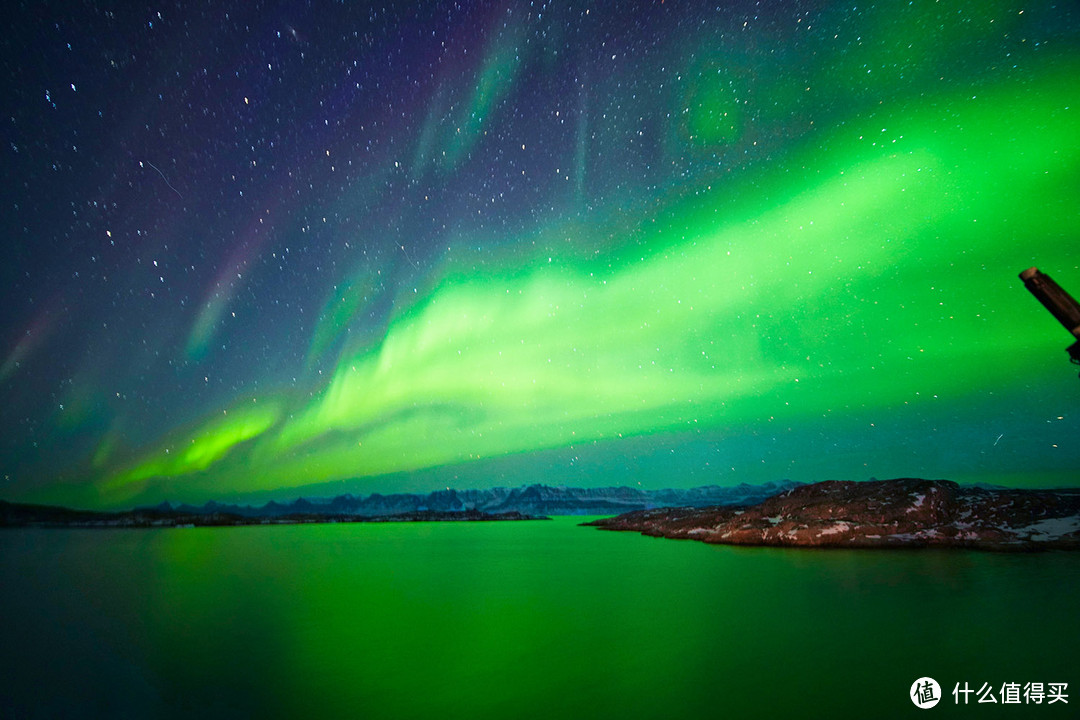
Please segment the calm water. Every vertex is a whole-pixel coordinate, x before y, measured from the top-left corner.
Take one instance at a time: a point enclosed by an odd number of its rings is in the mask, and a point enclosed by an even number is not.
[[[79,717],[622,718],[735,717],[748,711],[773,717],[925,717],[905,697],[913,680],[927,674],[942,683],[946,697],[931,716],[961,716],[950,695],[954,682],[1069,682],[1070,704],[1038,707],[971,705],[967,717],[1067,717],[1080,708],[1080,554],[1006,555],[932,551],[866,552],[726,548],[576,527],[580,517],[547,522],[324,525],[145,531],[0,531],[0,605],[4,627],[0,650],[0,708],[4,717]]]

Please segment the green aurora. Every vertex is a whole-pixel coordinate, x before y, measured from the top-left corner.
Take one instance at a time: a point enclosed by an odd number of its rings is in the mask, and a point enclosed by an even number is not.
[[[1059,361],[1064,341],[1015,280],[1016,271],[1036,259],[1074,258],[1080,220],[1075,201],[1080,160],[1077,65],[1016,86],[1003,84],[980,97],[936,97],[919,113],[879,112],[873,121],[850,126],[826,143],[832,150],[788,163],[811,170],[768,173],[760,180],[767,200],[730,201],[708,187],[667,204],[632,231],[633,243],[650,250],[609,265],[535,257],[530,264],[475,274],[448,267],[425,298],[395,318],[378,346],[345,349],[331,378],[309,402],[291,403],[258,396],[173,439],[134,466],[108,476],[109,491],[160,478],[188,477],[218,490],[251,491],[287,485],[418,470],[503,455],[659,433],[812,422],[836,412],[875,417],[912,403],[934,416],[992,386],[1048,382],[1050,376],[1068,374]]]
[[[516,483],[529,465],[560,473],[551,483],[672,485],[915,475],[1032,486],[1076,485],[1076,379],[1062,350],[1071,341],[1017,281],[1017,272],[1035,264],[1080,294],[1080,55],[1067,43],[1049,47],[1026,39],[1054,20],[1051,6],[1025,13],[1002,4],[970,3],[957,10],[913,2],[896,14],[870,10],[844,31],[860,41],[830,41],[830,18],[813,48],[750,63],[740,47],[704,37],[672,45],[670,106],[652,110],[663,126],[660,154],[691,169],[659,188],[633,187],[603,198],[586,196],[604,161],[587,161],[604,141],[596,127],[614,105],[631,99],[600,80],[575,102],[584,109],[568,132],[577,150],[556,176],[581,212],[554,213],[527,231],[498,237],[500,250],[481,256],[467,226],[450,230],[442,253],[421,266],[400,242],[393,256],[408,275],[381,292],[384,264],[360,263],[337,271],[318,322],[310,329],[302,383],[239,388],[231,401],[201,410],[201,417],[146,444],[123,437],[138,420],[117,416],[99,436],[87,472],[76,480],[34,488],[26,497],[104,506],[169,499],[250,498],[334,489],[368,491]],[[441,80],[397,170],[414,178],[451,177],[487,148],[485,137],[541,60],[539,50],[514,52],[530,30],[521,20],[489,42],[470,89]],[[228,263],[180,344],[192,362],[210,361],[247,257]],[[392,171],[375,168],[338,200],[343,207],[372,197]],[[393,303],[383,327],[363,325],[376,303]],[[1013,68],[988,60],[1005,42]],[[776,146],[761,160],[739,164],[760,145]]]

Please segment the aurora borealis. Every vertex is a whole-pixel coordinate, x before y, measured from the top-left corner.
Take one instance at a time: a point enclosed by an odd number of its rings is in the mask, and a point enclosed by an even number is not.
[[[1071,337],[1027,294],[1016,273],[1034,264],[1080,296],[1080,11],[1071,3],[698,3],[628,3],[182,4],[123,8],[54,2],[18,10],[0,57],[12,88],[6,119],[2,265],[5,313],[0,343],[0,498],[90,506],[521,484],[678,486],[912,476],[1029,486],[1077,485],[1080,385],[1064,351]]]

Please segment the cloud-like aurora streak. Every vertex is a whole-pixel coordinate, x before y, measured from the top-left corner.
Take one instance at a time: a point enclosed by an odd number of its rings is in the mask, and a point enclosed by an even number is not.
[[[111,487],[186,476],[195,488],[240,492],[421,469],[504,455],[660,432],[799,421],[839,411],[863,413],[966,396],[982,386],[1061,369],[1031,360],[1056,353],[1062,337],[1024,333],[1035,312],[1013,285],[1017,269],[1031,262],[1031,246],[1046,258],[1066,254],[1080,224],[1071,193],[1080,167],[1076,66],[1019,86],[1004,85],[979,97],[938,97],[917,112],[881,112],[871,121],[851,123],[829,141],[784,166],[809,168],[799,175],[776,170],[753,179],[759,192],[731,200],[706,184],[644,219],[626,246],[641,249],[609,264],[543,255],[497,273],[449,269],[427,297],[392,319],[379,346],[344,350],[329,381],[310,397],[262,411],[239,431],[217,419],[195,431],[189,444],[209,447],[179,460],[156,453],[112,477]]]
[[[171,442],[154,455],[130,470],[119,474],[105,487],[109,490],[156,477],[182,475],[204,470],[219,461],[236,446],[262,434],[276,423],[281,415],[281,404],[271,400],[265,400],[261,404],[254,400],[249,404],[239,405],[222,411],[217,417],[206,421],[191,433],[181,433]]]

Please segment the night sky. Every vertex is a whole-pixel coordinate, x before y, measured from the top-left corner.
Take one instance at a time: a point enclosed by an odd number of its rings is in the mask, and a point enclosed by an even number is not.
[[[91,1],[10,7],[0,58],[5,87],[0,262],[0,498],[91,507],[482,487],[528,483],[657,487],[912,476],[1035,487],[1080,484],[1080,381],[1064,350],[1073,339],[1026,291],[1016,274],[1034,264],[1080,297],[1080,10],[1074,2],[704,2],[100,3]]]

